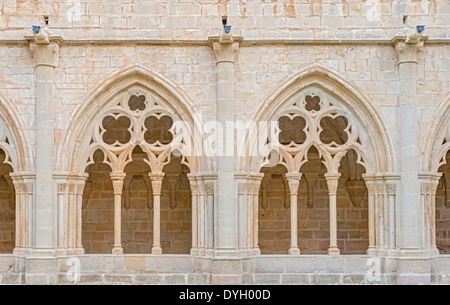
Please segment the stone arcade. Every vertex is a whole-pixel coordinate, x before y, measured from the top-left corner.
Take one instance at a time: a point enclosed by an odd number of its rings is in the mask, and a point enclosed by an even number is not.
[[[448,1],[398,1],[377,3],[375,17],[367,15],[371,8],[361,2],[257,1],[75,1],[69,4],[56,1],[1,1],[0,32],[0,223],[0,284],[90,283],[169,284],[450,284],[450,137],[449,54]],[[424,23],[426,31],[415,26]]]

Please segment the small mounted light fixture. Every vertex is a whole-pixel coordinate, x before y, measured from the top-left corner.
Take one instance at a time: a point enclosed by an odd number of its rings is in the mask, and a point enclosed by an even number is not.
[[[33,32],[37,34],[37,32],[38,34],[40,30],[40,26],[32,26],[32,28]]]
[[[224,28],[225,33],[229,33],[231,30],[231,25],[225,25]]]
[[[416,26],[416,28],[418,33],[422,33],[425,29],[425,26],[423,25],[420,25]]]

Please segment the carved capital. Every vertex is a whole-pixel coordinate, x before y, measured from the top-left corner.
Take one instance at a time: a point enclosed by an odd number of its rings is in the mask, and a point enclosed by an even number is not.
[[[245,183],[238,183],[238,194],[240,195],[244,195],[246,192],[246,188],[247,184]]]
[[[302,177],[302,174],[300,173],[287,173],[285,176],[288,182],[290,194],[292,195],[296,195],[298,193],[298,189],[301,177]]]
[[[57,183],[57,194],[60,195],[65,193],[67,187],[67,183],[63,182],[59,183]]]
[[[436,195],[437,188],[439,184],[439,180],[437,179],[433,179],[431,183],[430,184],[430,194],[432,195]]]
[[[418,57],[418,53],[423,50],[424,40],[423,38],[418,38],[420,39],[409,42],[403,41],[398,41],[395,45],[395,49],[397,57],[397,62],[398,64],[407,63],[417,63]]]
[[[254,180],[252,184],[253,186],[252,191],[254,192],[251,194],[258,195],[259,193],[259,192],[261,184],[261,180],[263,179],[260,178],[258,178]]]
[[[85,185],[86,183],[86,179],[82,179],[84,180],[78,180],[76,184],[76,194],[81,195],[83,194]]]
[[[214,183],[210,182],[206,182],[208,183],[205,183],[206,189],[207,194],[209,195],[213,195],[214,193]]]
[[[337,194],[337,190],[339,178],[342,175],[339,173],[326,173],[324,175],[326,179],[328,188],[329,195],[335,195]]]
[[[149,173],[149,178],[150,176],[152,186],[153,194],[156,195],[161,195],[162,183],[163,179],[165,174],[162,172],[158,172],[154,173]]]
[[[375,183],[372,181],[366,181],[366,186],[368,191],[368,195],[371,196],[375,195]]]
[[[394,183],[386,183],[385,185],[386,191],[388,194],[389,195],[395,195],[396,191],[396,184]]]
[[[378,196],[383,196],[384,194],[385,186],[383,182],[380,182],[376,183],[376,191]]]
[[[122,193],[123,185],[123,181],[126,175],[125,173],[121,172],[113,172],[109,174],[112,180],[113,186],[114,195],[121,195]]]
[[[198,195],[199,191],[198,186],[198,184],[195,178],[189,178],[190,183],[191,193],[193,195]]]
[[[34,61],[35,66],[49,66],[54,68],[58,66],[59,58],[59,48],[58,44],[53,42],[48,44],[36,44],[38,43],[30,43],[30,48]]]
[[[216,42],[213,44],[213,48],[216,58],[216,62],[217,64],[221,62],[229,62],[234,63],[235,59],[235,55],[239,48],[239,43],[224,43]]]
[[[72,181],[67,184],[68,186],[68,193],[72,195],[75,194],[76,187],[76,183]]]
[[[248,183],[247,186],[247,194],[252,195],[254,192],[254,185],[253,181],[252,181]]]

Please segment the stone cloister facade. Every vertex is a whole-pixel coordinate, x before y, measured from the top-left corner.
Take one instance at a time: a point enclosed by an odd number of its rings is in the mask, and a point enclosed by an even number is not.
[[[450,151],[449,40],[448,22],[450,6],[446,1],[343,2],[275,1],[71,1],[1,2],[0,35],[0,133],[0,284],[92,283],[185,284],[449,284],[450,271]]]

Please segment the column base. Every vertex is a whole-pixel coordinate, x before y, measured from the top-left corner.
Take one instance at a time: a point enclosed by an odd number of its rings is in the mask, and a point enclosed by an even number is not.
[[[216,258],[233,259],[237,259],[239,258],[239,254],[237,250],[235,249],[216,249],[214,253],[214,257]]]
[[[205,252],[205,257],[209,258],[213,258],[214,256],[214,249],[206,249]]]
[[[84,255],[85,253],[85,252],[84,248],[80,247],[82,248],[78,248],[75,250],[75,254],[78,255]]]
[[[299,256],[300,254],[300,249],[297,247],[292,247],[290,248],[288,253],[291,255],[295,256]]]
[[[373,256],[377,254],[377,249],[374,247],[369,247],[367,251],[366,252],[367,255]]]
[[[56,251],[54,248],[47,247],[49,248],[34,248],[27,254],[31,257],[52,258],[55,257]]]
[[[205,255],[205,248],[203,247],[199,248],[197,250],[197,256],[201,256],[204,257]]]
[[[66,256],[68,254],[67,250],[63,248],[59,248],[60,249],[57,249],[55,254],[57,255],[55,256]]]
[[[13,253],[14,256],[26,256],[30,251],[28,249],[24,248],[14,248]]]
[[[260,251],[259,247],[255,248],[254,248],[252,252],[254,256],[260,256],[261,254],[261,249]]]
[[[340,254],[340,250],[336,247],[330,247],[328,250],[328,255],[333,256],[339,256]]]
[[[113,251],[112,249],[112,254],[115,255],[123,255],[123,250],[122,246],[114,246]]]
[[[162,250],[161,246],[154,246],[152,249],[152,250],[151,254],[154,255],[160,255],[162,254]]]

